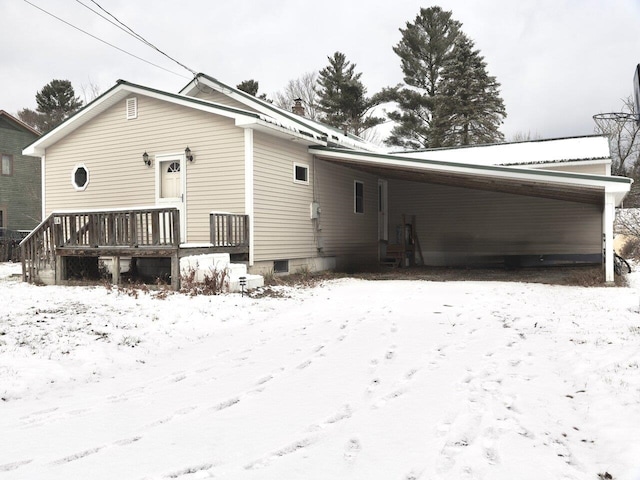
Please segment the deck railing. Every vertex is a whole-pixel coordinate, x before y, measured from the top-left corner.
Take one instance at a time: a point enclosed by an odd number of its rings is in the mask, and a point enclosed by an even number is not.
[[[210,242],[215,247],[249,247],[249,217],[246,215],[241,215],[225,213],[212,212],[210,215]]]
[[[153,208],[103,211],[62,213],[54,212],[21,242],[23,265],[23,280],[34,281],[41,270],[55,268],[55,256],[57,248],[67,248],[86,249],[104,247],[173,247],[177,249],[180,243],[180,220],[178,208],[157,208]]]

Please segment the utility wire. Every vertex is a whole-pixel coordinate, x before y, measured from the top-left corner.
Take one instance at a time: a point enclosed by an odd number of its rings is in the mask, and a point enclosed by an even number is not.
[[[112,18],[119,24],[127,30],[134,36],[143,43],[152,48],[164,56],[188,71],[195,77],[198,73],[185,65],[161,50],[132,29],[121,21],[116,17],[101,6],[98,2],[94,0],[89,0],[101,10]],[[80,0],[75,0],[80,3]],[[93,12],[97,14],[97,12]]]
[[[82,29],[36,5],[28,0],[22,0],[26,3],[48,15],[73,28],[121,52],[155,67],[180,77],[185,78],[190,78],[149,61],[112,44]]]

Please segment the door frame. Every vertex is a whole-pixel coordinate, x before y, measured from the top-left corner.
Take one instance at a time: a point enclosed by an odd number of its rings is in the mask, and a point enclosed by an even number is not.
[[[180,153],[166,154],[155,155],[154,159],[155,175],[155,202],[157,206],[176,206],[180,212],[180,236],[181,243],[187,242],[187,201],[186,178],[187,162],[184,152]],[[182,192],[181,197],[169,198],[161,198],[162,166],[169,162],[175,161],[180,162],[180,181]]]
[[[388,241],[389,225],[388,191],[388,181],[385,179],[378,179],[378,241]]]

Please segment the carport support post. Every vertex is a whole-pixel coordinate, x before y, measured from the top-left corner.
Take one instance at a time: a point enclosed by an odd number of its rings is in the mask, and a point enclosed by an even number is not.
[[[614,271],[613,226],[615,214],[615,200],[613,194],[605,192],[605,198],[603,212],[603,223],[605,267],[605,283],[614,283]]]

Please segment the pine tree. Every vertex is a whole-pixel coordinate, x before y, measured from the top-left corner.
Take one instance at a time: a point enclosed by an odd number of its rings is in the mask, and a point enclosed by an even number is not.
[[[499,84],[494,77],[488,75],[485,62],[479,51],[474,49],[474,42],[462,33],[456,40],[452,54],[446,62],[441,72],[441,79],[438,107],[439,116],[443,119],[442,144],[446,146],[479,144],[504,141],[504,135],[498,130],[506,114],[504,104],[499,94]]]
[[[442,122],[438,115],[437,95],[443,66],[450,56],[457,36],[461,27],[460,22],[453,20],[451,12],[445,11],[437,7],[421,8],[413,23],[407,22],[405,29],[400,29],[402,36],[401,41],[392,49],[400,57],[405,85],[386,91],[386,98],[397,103],[399,111],[389,112],[389,118],[397,123],[386,143],[411,149],[442,146],[442,140],[440,132]]]
[[[252,79],[246,80],[237,85],[236,88],[262,100],[267,100],[266,94],[258,95],[259,87],[259,82]]]
[[[56,80],[54,79],[40,90],[36,95],[37,110],[35,111],[25,108],[18,113],[19,118],[38,130],[42,133],[46,133],[56,127],[73,114],[82,106],[82,102],[79,97],[75,97],[75,92],[69,80]]]
[[[400,57],[405,84],[384,91],[385,99],[395,101],[399,110],[388,113],[389,118],[397,123],[385,143],[410,149],[436,147],[503,140],[503,136],[497,129],[505,115],[504,106],[498,92],[499,83],[487,74],[485,62],[477,50],[473,51],[473,43],[461,31],[462,24],[452,18],[452,13],[438,7],[422,8],[413,23],[407,22],[405,29],[400,29],[402,40],[392,49]]]
[[[328,57],[329,65],[319,72],[318,85],[319,109],[322,113],[322,120],[330,125],[339,128],[343,128],[356,135],[360,135],[366,130],[383,122],[382,118],[371,116],[371,109],[377,105],[375,98],[366,98],[366,89],[360,79],[362,74],[354,72],[356,65],[347,60],[345,54],[336,51],[332,57]]]

